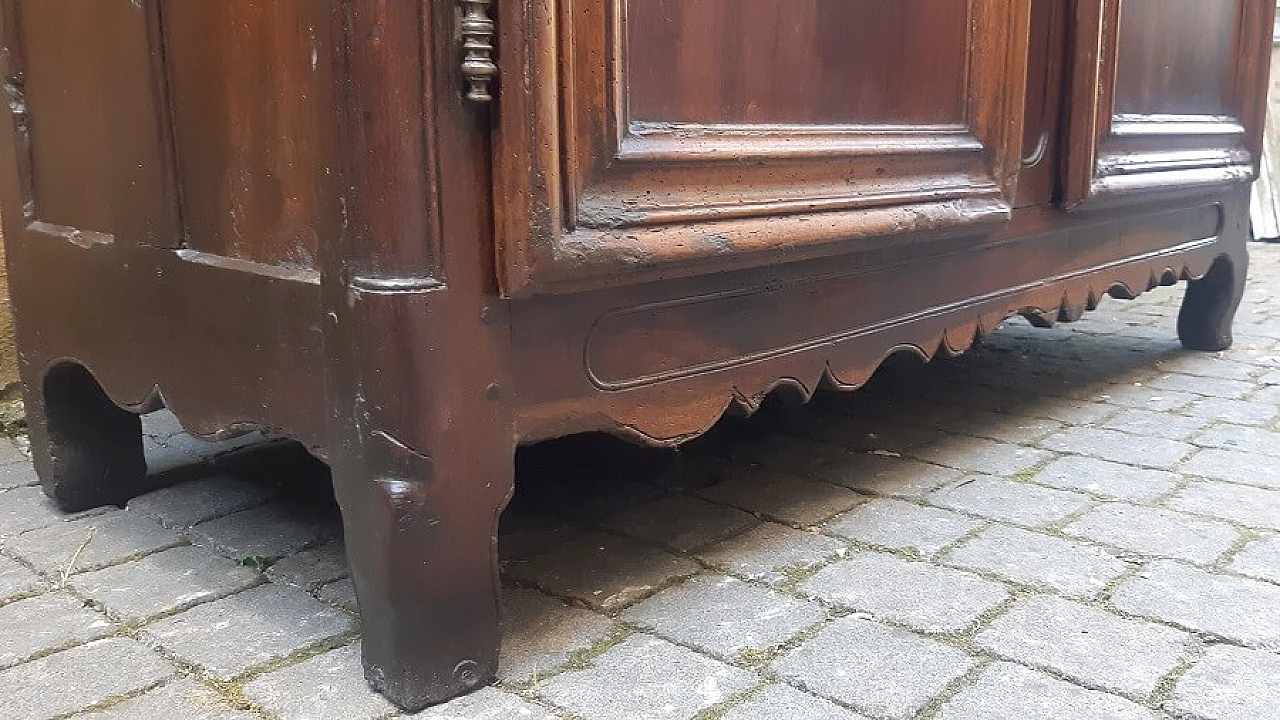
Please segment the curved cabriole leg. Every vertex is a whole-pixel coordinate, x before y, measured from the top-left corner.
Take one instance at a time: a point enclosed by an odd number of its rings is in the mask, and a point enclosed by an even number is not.
[[[1178,335],[1184,347],[1191,350],[1208,351],[1221,351],[1229,348],[1232,343],[1232,323],[1244,291],[1247,268],[1247,255],[1242,251],[1238,257],[1220,256],[1201,279],[1190,281],[1181,308],[1178,320]]]
[[[27,379],[27,414],[34,462],[45,491],[64,511],[75,512],[110,504],[122,505],[130,499],[151,489],[147,482],[140,416],[118,406],[109,398],[95,378],[81,364],[65,363],[50,368],[43,376]]]
[[[365,472],[343,474],[335,469],[335,489],[343,510],[346,544],[361,615],[365,675],[371,687],[408,712],[446,701],[491,682],[496,675],[500,640],[496,534],[498,517],[513,487],[514,447],[507,456],[477,457],[467,448],[455,448],[434,458],[415,452],[388,435],[375,433],[366,446],[378,460],[365,462]]]

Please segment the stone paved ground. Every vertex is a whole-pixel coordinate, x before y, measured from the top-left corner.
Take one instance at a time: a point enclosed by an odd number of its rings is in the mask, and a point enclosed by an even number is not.
[[[519,489],[501,538],[508,627],[500,685],[423,714],[426,718],[664,718],[810,720],[845,718],[1280,718],[1280,246],[1259,247],[1234,350],[1221,356],[1183,353],[1171,331],[1181,290],[1162,290],[1131,303],[1109,301],[1080,324],[1045,331],[1011,321],[980,350],[923,367],[896,362],[860,394],[821,397],[808,408],[777,403],[751,422],[728,423],[678,454],[637,450],[595,437],[539,446],[520,456]],[[4,446],[0,469],[0,716],[18,718],[376,718],[394,710],[364,688],[358,668],[359,628],[337,520],[323,472],[281,444],[231,451],[198,443],[153,420],[148,426],[153,461],[170,486],[118,508],[68,518],[50,508],[20,450]]]

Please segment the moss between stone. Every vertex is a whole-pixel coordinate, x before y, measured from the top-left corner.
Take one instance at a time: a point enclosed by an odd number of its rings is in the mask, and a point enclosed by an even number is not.
[[[544,677],[544,679],[560,672],[584,670],[590,668],[598,657],[634,633],[630,628],[620,628],[614,630],[588,647],[577,650],[561,665],[552,673]]]
[[[263,572],[274,563],[274,559],[264,556],[248,556],[236,560],[237,564],[253,569],[259,572]]]
[[[11,385],[0,392],[0,433],[11,438],[25,437],[27,433],[27,424],[24,406],[19,386]]]

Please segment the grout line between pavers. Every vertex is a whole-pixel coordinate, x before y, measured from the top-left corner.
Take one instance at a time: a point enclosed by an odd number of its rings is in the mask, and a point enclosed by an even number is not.
[[[1189,645],[1188,649],[1177,665],[1162,677],[1148,698],[1148,706],[1158,711],[1162,711],[1172,698],[1176,686],[1183,676],[1203,658],[1209,649],[1209,644],[1195,638]]]
[[[755,686],[731,696],[725,700],[699,712],[692,720],[721,720],[729,712],[736,707],[744,704],[748,701],[761,694],[771,683],[766,679],[762,678]]]
[[[89,706],[66,712],[54,716],[49,720],[66,720],[84,714],[106,710],[143,695],[166,685],[174,680],[175,676],[171,675],[141,689],[136,689],[130,692],[112,696]]]
[[[916,717],[922,720],[930,720],[938,715],[944,706],[964,690],[974,685],[995,661],[989,656],[978,655],[974,658],[978,661],[963,674],[949,683],[936,695],[917,713]]]

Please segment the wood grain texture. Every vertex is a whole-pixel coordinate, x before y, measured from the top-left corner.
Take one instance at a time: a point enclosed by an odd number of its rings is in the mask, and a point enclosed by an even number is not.
[[[499,662],[497,521],[512,492],[516,445],[583,431],[608,431],[645,444],[679,445],[729,413],[750,414],[779,387],[807,398],[822,385],[855,389],[892,353],[957,354],[1017,312],[1042,325],[1076,319],[1107,295],[1126,297],[1184,279],[1191,284],[1177,330],[1188,348],[1222,349],[1244,285],[1247,187],[1260,130],[1268,0],[1220,0],[1239,10],[1239,35],[1174,33],[1199,48],[1172,47],[1123,24],[1123,0],[843,0],[688,0],[518,0],[496,3],[498,80],[492,103],[475,103],[459,6],[423,0],[293,0],[207,4],[174,0],[104,0],[92,10],[107,34],[53,16],[70,0],[0,0],[10,142],[0,142],[0,193],[36,462],[47,492],[69,509],[122,501],[139,491],[136,414],[169,405],[187,429],[209,436],[263,427],[295,436],[331,466],[361,613],[365,679],[402,708],[413,711],[489,683]],[[1164,56],[1221,58],[1225,44],[1238,56],[1220,115],[1200,75],[1165,76]],[[118,83],[110,95],[84,77],[90,73]],[[1171,22],[1138,1],[1153,26]],[[1226,26],[1218,4],[1205,27]],[[753,52],[769,40],[776,64]],[[88,177],[70,176],[78,151]]]
[[[1125,115],[1228,115],[1239,111],[1232,98],[1236,67],[1239,54],[1238,40],[1246,30],[1240,26],[1245,19],[1241,11],[1247,0],[1124,0],[1120,8],[1117,44],[1118,52],[1113,108],[1115,113]]]
[[[1266,59],[1276,5],[1266,0],[1216,0],[1209,2],[1130,0],[1086,0],[1076,4],[1074,42],[1076,47],[1071,82],[1073,100],[1068,119],[1070,137],[1063,199],[1069,207],[1130,202],[1154,192],[1200,193],[1212,186],[1252,181],[1258,171],[1263,123],[1263,105],[1258,93],[1265,93]]]
[[[336,496],[342,508],[348,558],[361,607],[363,664],[367,682],[403,708],[417,710],[487,684],[497,674],[499,633],[497,522],[514,489],[513,399],[507,366],[515,361],[503,315],[492,307],[496,294],[484,107],[464,99],[471,85],[456,61],[464,55],[456,14],[449,4],[387,1],[342,3],[337,46],[346,95],[341,108],[343,201],[347,220],[338,239],[322,248],[322,301],[331,466]]]
[[[626,0],[625,5],[627,84],[625,92],[628,119],[643,122],[710,124],[849,124],[851,120],[868,125],[959,125],[965,122],[967,101],[968,0],[750,0],[747,6],[740,0]]]
[[[330,12],[328,0],[253,0],[233,3],[166,0],[163,4],[164,31],[187,247],[213,254],[288,267],[314,268],[320,243],[335,238],[342,217],[337,184],[337,138],[332,114],[333,90]]]
[[[729,5],[706,2],[676,5],[640,0],[633,4],[561,1],[508,4],[499,9],[505,92],[495,145],[495,195],[504,199],[498,206],[497,231],[503,292],[512,297],[586,290],[615,284],[837,255],[887,238],[927,240],[989,230],[1008,221],[1020,165],[1031,2],[947,2],[940,6],[872,0],[788,3],[778,68],[751,73],[744,44],[762,42],[766,29],[728,34],[738,16],[770,29],[782,6],[769,0]],[[936,46],[929,54],[899,49],[888,55],[848,45],[826,53],[833,26],[852,33],[901,35],[909,25]],[[730,90],[704,92],[719,109],[694,105],[685,115],[669,109],[685,105],[704,70],[734,67]],[[672,54],[698,57],[686,81],[660,83],[662,57]],[[805,104],[783,103],[770,88],[811,87]],[[896,57],[902,66],[887,75],[880,64]],[[726,30],[711,30],[706,17],[723,19]],[[858,90],[843,94],[833,89],[838,81]],[[787,57],[813,68],[787,68]]]
[[[27,193],[22,214],[64,235],[167,247],[177,247],[181,233],[178,222],[163,72],[150,49],[158,42],[155,7],[126,0],[105,0],[88,4],[67,0],[5,0],[9,101],[22,109],[23,183]]]
[[[1244,252],[1243,195],[1237,191],[1222,203],[1188,207],[1166,204],[1165,211],[1141,216],[1080,217],[1068,222],[1030,212],[1017,213],[1012,228],[986,241],[949,247],[925,262],[917,252],[900,251],[858,259],[838,270],[817,262],[795,272],[757,271],[666,283],[640,295],[646,300],[635,304],[636,292],[621,290],[571,299],[550,298],[522,301],[513,308],[517,347],[541,343],[548,357],[523,367],[521,395],[529,405],[517,417],[521,439],[529,441],[609,427],[611,432],[652,445],[675,445],[705,431],[727,411],[750,414],[769,392],[784,384],[808,398],[822,383],[849,389],[862,385],[886,355],[906,348],[924,357],[960,352],[1011,314],[1024,314],[1039,324],[1075,319],[1105,296],[1133,297],[1158,285],[1204,276],[1218,257],[1228,256],[1238,263]],[[698,391],[675,392],[690,385],[701,387]],[[554,329],[555,343],[541,342]]]

